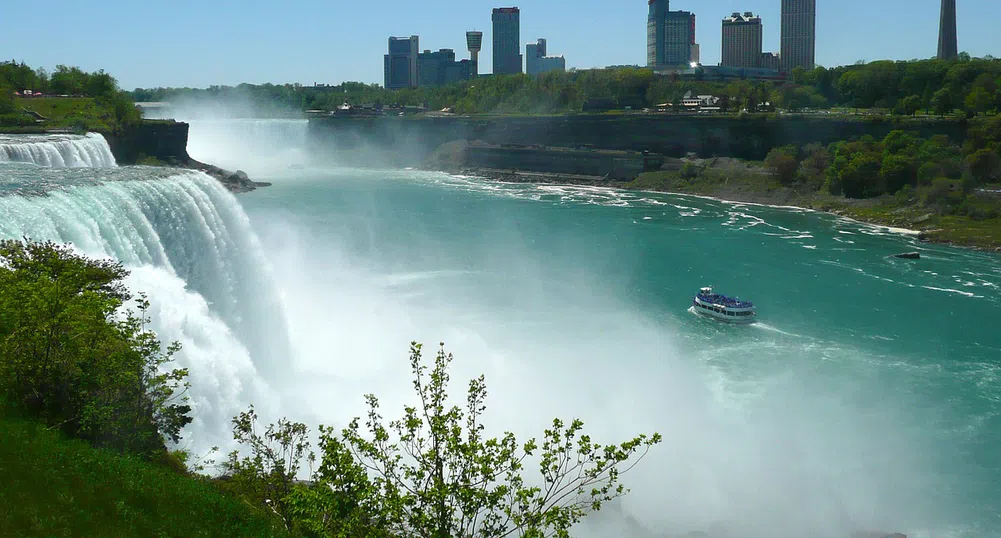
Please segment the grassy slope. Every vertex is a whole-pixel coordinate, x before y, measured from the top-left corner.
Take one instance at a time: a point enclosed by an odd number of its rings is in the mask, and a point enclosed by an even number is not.
[[[855,200],[838,197],[807,189],[798,190],[783,186],[771,176],[755,172],[752,163],[747,172],[706,170],[694,178],[682,178],[678,172],[663,171],[643,174],[632,182],[626,184],[626,188],[702,195],[735,201],[803,207],[830,212],[870,223],[924,231],[928,240],[992,250],[1001,248],[1001,219],[975,220],[965,216],[936,214],[935,210],[912,203],[903,202],[894,197],[887,197],[871,200]]]
[[[222,494],[208,480],[183,476],[165,468],[113,453],[94,449],[80,441],[68,440],[34,422],[21,419],[0,407],[0,530],[0,534],[12,536],[101,536],[114,537],[137,536],[270,536],[283,535],[272,527],[271,520],[237,500]]]
[[[103,111],[97,106],[92,98],[16,98],[15,104],[48,118],[44,125],[47,128],[73,127],[81,124],[92,130],[108,128],[108,119]]]

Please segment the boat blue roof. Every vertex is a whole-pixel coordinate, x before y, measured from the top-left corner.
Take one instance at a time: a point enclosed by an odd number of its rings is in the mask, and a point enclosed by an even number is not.
[[[754,306],[752,302],[748,301],[743,301],[735,297],[731,297],[723,294],[714,293],[710,294],[705,294],[700,291],[697,297],[702,300],[732,308],[751,308]]]

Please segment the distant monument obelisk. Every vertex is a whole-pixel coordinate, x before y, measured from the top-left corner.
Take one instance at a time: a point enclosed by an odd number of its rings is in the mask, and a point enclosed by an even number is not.
[[[956,0],[942,0],[941,4],[940,25],[938,48],[938,59],[947,60],[953,60],[958,57],[956,4]]]

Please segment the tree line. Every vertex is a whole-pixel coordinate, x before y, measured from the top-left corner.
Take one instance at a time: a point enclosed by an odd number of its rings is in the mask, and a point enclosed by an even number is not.
[[[990,57],[972,58],[963,53],[958,60],[881,61],[833,68],[795,69],[784,81],[738,80],[719,80],[712,77],[712,70],[697,70],[694,78],[655,74],[651,69],[636,67],[549,72],[535,78],[524,75],[486,76],[441,87],[387,90],[375,84],[348,82],[334,86],[264,85],[215,86],[206,89],[174,88],[135,89],[131,94],[138,102],[185,99],[202,100],[238,97],[258,105],[291,111],[332,110],[346,101],[351,104],[424,105],[435,110],[449,108],[458,113],[579,113],[589,100],[610,100],[618,108],[648,109],[664,103],[679,104],[686,93],[720,96],[723,111],[755,110],[766,103],[776,108],[788,110],[844,108],[880,109],[893,114],[912,115],[921,112],[943,115],[958,112],[972,116],[997,112],[1001,107],[1001,60]]]

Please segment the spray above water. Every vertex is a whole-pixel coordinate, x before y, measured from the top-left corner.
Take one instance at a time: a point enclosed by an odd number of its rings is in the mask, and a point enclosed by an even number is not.
[[[306,152],[308,123],[301,115],[285,111],[282,119],[261,119],[261,109],[248,100],[235,99],[188,100],[172,103],[169,108],[152,112],[151,117],[172,119],[190,124],[187,151],[194,159],[232,170],[244,170],[253,177],[269,177],[280,176],[292,170],[308,165],[310,161]],[[271,113],[283,113],[274,109]]]

